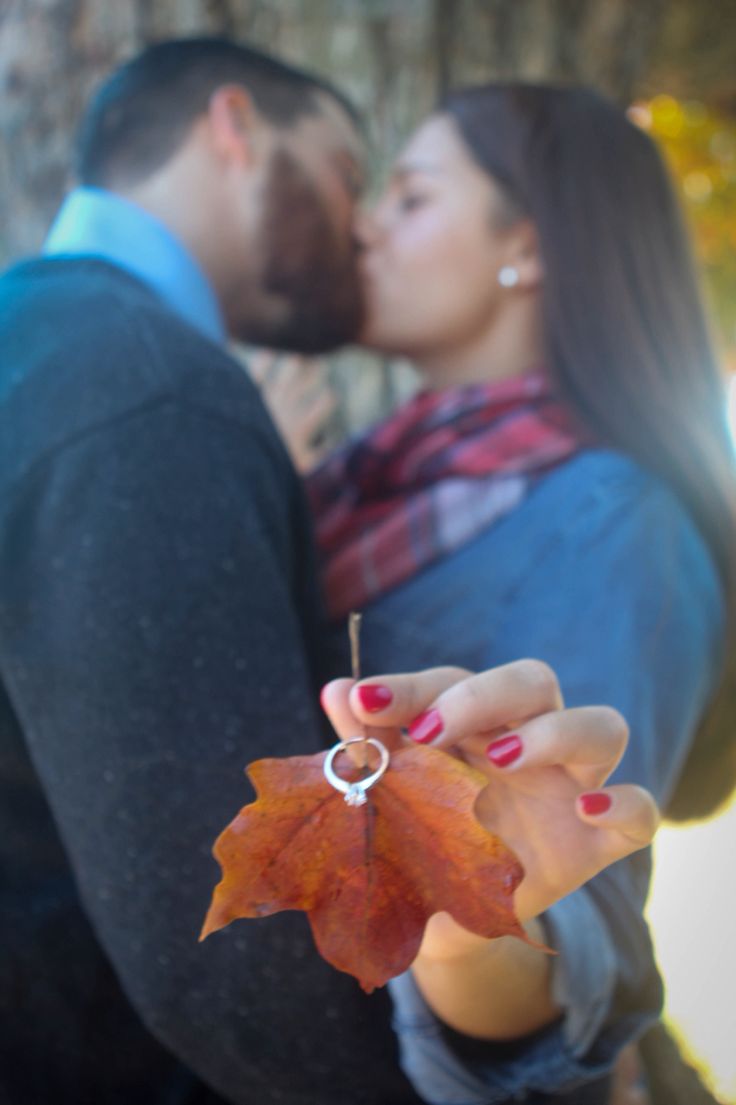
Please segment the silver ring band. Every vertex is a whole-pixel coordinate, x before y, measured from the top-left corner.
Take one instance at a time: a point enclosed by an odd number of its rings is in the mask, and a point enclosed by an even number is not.
[[[323,768],[325,777],[334,788],[344,794],[345,801],[352,806],[362,806],[367,801],[365,792],[379,780],[387,769],[390,758],[388,750],[379,740],[369,737],[356,736],[340,742],[331,748],[325,759]],[[333,767],[334,760],[338,753],[345,750],[348,746],[357,743],[367,743],[377,749],[380,755],[380,763],[374,772],[365,778],[354,782],[349,782],[337,775]]]

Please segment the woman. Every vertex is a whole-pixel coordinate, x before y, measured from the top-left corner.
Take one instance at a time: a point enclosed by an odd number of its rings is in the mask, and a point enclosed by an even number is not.
[[[360,228],[369,309],[364,344],[414,361],[426,389],[388,421],[329,460],[310,480],[330,606],[338,619],[352,607],[363,608],[365,670],[387,672],[457,662],[475,670],[533,655],[553,665],[568,707],[607,701],[622,711],[633,734],[614,780],[644,784],[675,814],[700,814],[731,789],[734,777],[733,744],[718,726],[701,724],[722,679],[734,606],[734,472],[723,394],[673,193],[652,143],[613,106],[586,89],[493,85],[451,95],[411,139],[373,216]],[[659,1010],[661,990],[642,913],[649,877],[649,858],[643,853],[609,869],[532,922],[560,954],[550,971],[539,953],[483,949],[445,918],[432,929],[411,974],[391,984],[407,1066],[426,1101],[487,1102],[549,1091],[576,1102],[574,1085],[591,1082],[591,1103],[607,1100],[603,1076],[620,1048],[639,1034]],[[498,735],[488,750],[486,768],[500,795],[534,763],[527,733],[518,729]],[[369,683],[352,692],[350,703],[362,721],[389,720],[397,687]],[[443,696],[408,729],[422,743],[453,744]]]

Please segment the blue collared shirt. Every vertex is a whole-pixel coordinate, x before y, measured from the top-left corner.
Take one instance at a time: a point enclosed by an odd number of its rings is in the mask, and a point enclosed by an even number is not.
[[[97,188],[79,187],[71,192],[62,205],[45,242],[43,251],[46,256],[94,256],[119,266],[152,288],[181,317],[215,343],[226,344],[227,336],[221,310],[211,284],[195,258],[163,222],[136,204],[112,192]]]

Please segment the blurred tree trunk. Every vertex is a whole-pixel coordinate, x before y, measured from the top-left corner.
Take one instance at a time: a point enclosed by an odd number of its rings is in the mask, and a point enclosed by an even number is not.
[[[154,0],[0,0],[0,262],[36,249],[68,181],[71,142],[76,120],[92,86],[113,64],[155,38],[201,33],[224,33],[242,37],[331,76],[342,84],[371,118],[379,154],[390,154],[415,122],[448,85],[502,77],[574,79],[592,83],[623,103],[651,88],[652,70],[665,44],[674,63],[664,67],[670,83],[691,66],[702,83],[725,71],[735,80],[727,46],[736,11],[730,0],[507,0]],[[684,44],[694,36],[699,46],[685,63]]]
[[[71,149],[76,122],[93,85],[115,64],[154,39],[182,35],[222,33],[245,39],[325,74],[344,87],[371,120],[378,166],[394,153],[403,138],[447,86],[499,78],[580,80],[597,86],[622,103],[656,88],[656,71],[663,55],[668,81],[680,80],[679,94],[694,94],[687,81],[686,43],[694,36],[699,44],[693,64],[699,82],[734,81],[728,30],[736,11],[734,0],[154,0],[0,0],[0,264],[35,251],[70,180]],[[407,376],[355,370],[346,395],[351,407],[347,421],[353,425],[375,415],[411,385]]]

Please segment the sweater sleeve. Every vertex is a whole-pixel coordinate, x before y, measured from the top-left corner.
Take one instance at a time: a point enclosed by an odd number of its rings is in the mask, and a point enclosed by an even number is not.
[[[339,1064],[361,1032],[351,1019],[353,980],[334,972],[316,956],[303,915],[290,914],[230,927],[199,945],[197,937],[219,872],[210,852],[216,835],[252,795],[242,774],[246,763],[262,756],[317,752],[322,744],[302,625],[310,547],[295,479],[253,427],[163,398],[77,438],[37,463],[15,490],[0,556],[3,669],[9,692],[94,929],[138,1015],[159,1040],[230,1103],[251,1102],[254,1083],[280,1085],[294,1068],[307,1086],[329,1060],[336,1060],[334,1101],[349,1099]],[[289,994],[308,995],[318,1009],[344,1011],[327,1034],[306,1024],[304,998],[291,1002]]]
[[[531,656],[547,661],[557,673],[567,706],[612,704],[626,716],[631,733],[626,755],[610,781],[638,783],[652,790],[660,803],[666,802],[720,668],[724,631],[723,599],[713,564],[690,519],[668,491],[639,474],[636,479],[603,481],[565,504],[564,525],[548,527],[544,543],[530,536],[529,551],[518,549],[524,571],[498,608],[482,667]],[[661,987],[643,911],[649,882],[650,856],[646,850],[614,865],[550,909],[543,918],[551,945],[560,951],[553,964],[553,992],[564,1013],[559,1023],[510,1049],[476,1047],[472,1060],[433,1017],[408,975],[396,981],[391,987],[405,1067],[427,1101],[440,1105],[502,1102],[529,1091],[566,1092],[581,1082],[605,1076],[621,1046],[642,1032],[661,1009]]]

